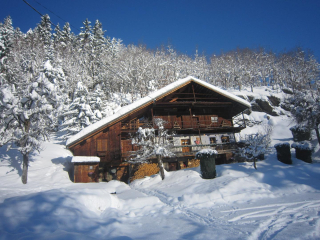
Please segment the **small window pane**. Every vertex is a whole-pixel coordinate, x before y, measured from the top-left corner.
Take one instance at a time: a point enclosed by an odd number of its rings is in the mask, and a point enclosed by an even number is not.
[[[218,121],[218,117],[216,116],[212,117],[211,118],[211,122],[213,123],[217,123]]]
[[[230,142],[229,137],[230,136],[222,136],[221,139],[222,143],[226,143]]]

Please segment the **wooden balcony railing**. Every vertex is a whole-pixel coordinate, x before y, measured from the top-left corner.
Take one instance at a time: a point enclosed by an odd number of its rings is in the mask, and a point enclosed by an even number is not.
[[[218,154],[222,154],[228,152],[232,152],[232,151],[237,149],[236,143],[224,143],[220,144],[203,144],[191,145],[187,145],[173,146],[172,152],[177,156],[195,156],[196,153],[201,150],[207,148],[209,148],[218,152]],[[186,152],[186,148],[190,148],[187,150]]]
[[[202,149],[209,148],[215,150],[220,154],[225,154],[223,153],[231,152],[237,149],[237,144],[234,142],[230,143],[214,144],[209,144],[189,145],[178,145],[172,146],[171,150],[175,155],[175,157],[194,156],[195,156],[196,153]],[[126,160],[135,156],[135,152],[131,151],[133,152],[128,152],[122,153],[122,160]],[[154,158],[157,156],[154,156],[150,158]]]
[[[200,121],[169,121],[164,125],[165,129],[179,130],[190,129],[208,129],[227,128],[231,128],[235,127],[240,128],[245,128],[245,123],[236,125],[238,126],[233,126],[233,122],[232,119],[225,119],[215,122],[211,122],[204,120],[205,121],[198,120]],[[126,130],[136,130],[140,127],[145,128],[157,128],[152,121],[145,121],[133,120],[129,122],[122,122],[121,128],[125,131]]]

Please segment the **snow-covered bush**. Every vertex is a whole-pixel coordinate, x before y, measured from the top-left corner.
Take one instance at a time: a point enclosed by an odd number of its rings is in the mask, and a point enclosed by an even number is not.
[[[293,148],[298,149],[296,148],[303,150],[308,150],[312,151],[313,149],[313,147],[311,143],[306,141],[301,141],[303,142],[296,143],[292,143],[291,146]]]
[[[296,152],[296,158],[297,158],[306,162],[311,163],[312,163],[312,157],[313,147],[311,143],[306,141],[302,141],[304,142],[296,143],[294,143],[290,146],[293,148],[295,148]]]
[[[245,158],[247,160],[256,162],[259,158],[261,161],[264,157],[265,152],[266,153],[271,142],[271,134],[273,129],[272,126],[268,125],[269,126],[265,126],[264,130],[262,132],[258,132],[254,134],[245,135],[245,139],[240,141],[243,143],[244,147],[240,147],[238,152],[240,156],[241,157]]]
[[[311,131],[308,127],[304,126],[302,126],[296,125],[298,126],[291,127],[290,130],[292,133],[294,141],[298,142],[308,140],[310,140],[311,136]]]
[[[274,145],[277,151],[277,156],[278,160],[286,164],[292,164],[290,148],[290,144],[287,142],[283,142],[285,143],[279,143]]]
[[[320,145],[320,135],[319,131],[320,117],[320,100],[319,91],[312,89],[308,89],[308,90],[296,92],[290,100],[291,106],[291,112],[295,120],[300,128],[313,129],[316,131],[316,135],[318,139]]]

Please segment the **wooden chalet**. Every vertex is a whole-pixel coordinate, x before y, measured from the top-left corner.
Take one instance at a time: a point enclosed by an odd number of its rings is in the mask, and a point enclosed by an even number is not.
[[[245,128],[244,121],[238,125],[232,120],[251,106],[248,102],[208,83],[192,77],[188,77],[177,81],[135,102],[120,109],[117,113],[90,126],[68,139],[67,146],[72,152],[74,156],[100,157],[99,167],[100,181],[116,179],[127,182],[129,178],[131,166],[127,161],[136,147],[131,144],[131,135],[137,131],[139,127],[146,128],[154,127],[154,119],[159,117],[167,121],[165,128],[175,132],[172,140],[174,145],[173,151],[176,155],[172,158],[164,158],[165,167],[169,170],[175,170],[183,166],[188,166],[188,161],[194,159],[196,152],[203,148],[211,148],[217,150],[219,154],[215,164],[227,163],[234,160],[233,153],[236,147],[235,134]],[[87,177],[91,172],[81,171],[75,171],[75,182],[89,182]],[[88,165],[88,163],[79,161],[75,165],[80,169],[79,165]],[[150,162],[156,159],[150,158]],[[87,175],[82,177],[77,175]]]

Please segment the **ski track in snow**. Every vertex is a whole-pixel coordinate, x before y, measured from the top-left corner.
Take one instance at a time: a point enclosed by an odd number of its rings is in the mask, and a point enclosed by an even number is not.
[[[234,232],[238,237],[239,233],[246,235],[246,231],[241,229],[241,225],[248,224],[248,221],[256,222],[260,223],[250,235],[246,238],[250,240],[261,239],[277,239],[277,235],[284,230],[291,224],[296,224],[309,222],[310,226],[314,221],[315,230],[313,236],[306,236],[306,239],[315,239],[320,233],[320,200],[291,202],[287,203],[281,203],[250,207],[242,208],[234,208],[230,210],[223,210],[219,211],[215,206],[206,210],[207,216],[204,216],[198,213],[194,213],[199,209],[194,208],[192,209],[183,205],[179,202],[172,202],[169,195],[159,190],[150,190],[138,188],[134,189],[148,196],[156,197],[167,206],[172,209],[173,212],[183,214],[188,219],[210,227],[227,225],[226,222],[233,223],[233,227],[228,229],[229,232]],[[317,216],[317,219],[305,213],[314,211]],[[218,210],[222,216],[217,215]]]
[[[229,219],[229,222],[235,222],[243,220],[262,218],[263,219],[256,230],[252,232],[252,233],[248,239],[252,240],[257,239],[272,239],[276,237],[278,233],[282,231],[286,228],[291,224],[296,224],[302,222],[311,222],[316,220],[314,218],[304,214],[306,212],[317,212],[316,216],[318,216],[316,229],[319,229],[320,217],[319,219],[320,207],[320,200],[318,201],[311,201],[295,202],[279,204],[273,204],[256,207],[239,209],[223,211],[221,212],[227,213],[231,213],[236,214],[243,211],[249,211],[249,213],[241,214],[233,218]]]
[[[185,206],[179,202],[174,202],[168,199],[172,198],[165,193],[159,190],[150,190],[138,188],[134,189],[148,196],[156,197],[164,204],[171,209],[173,213],[178,214],[183,214],[189,221],[198,223],[207,227],[214,228],[218,227],[221,229],[236,237],[233,239],[240,239],[239,235],[245,236],[246,232],[241,229],[242,228],[228,226],[227,222],[223,218],[219,218],[215,217],[215,214],[209,214],[212,212],[216,212],[216,209],[207,209],[206,213],[207,216],[194,212],[199,209],[194,208],[194,209]]]
[[[234,212],[234,213],[242,211],[250,211],[249,213],[241,215],[229,220],[231,222],[238,221],[243,219],[247,219],[257,217],[269,216],[275,209],[279,209],[284,207],[288,209],[284,212],[287,213],[297,211],[303,208],[310,207],[317,208],[315,207],[320,207],[320,200],[318,201],[311,201],[295,202],[280,204],[274,204],[255,207],[232,210],[220,211],[225,213],[230,212]],[[261,210],[253,211],[256,209],[263,209]],[[296,207],[292,207],[296,205],[299,205]]]
[[[177,213],[181,213],[188,217],[190,219],[195,220],[202,224],[204,224],[208,226],[210,226],[214,225],[215,221],[214,220],[203,216],[199,214],[195,213],[190,210],[189,210],[183,206],[179,203],[173,203],[167,199],[170,197],[166,194],[158,190],[153,190],[139,189],[135,189],[147,195],[148,196],[152,196],[156,197],[163,203],[169,207],[174,211]]]

